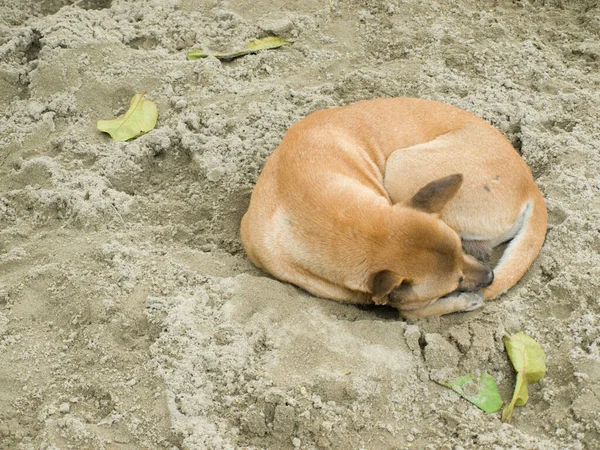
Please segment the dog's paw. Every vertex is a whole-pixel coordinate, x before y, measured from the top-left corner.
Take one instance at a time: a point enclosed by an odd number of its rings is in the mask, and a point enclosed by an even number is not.
[[[473,311],[477,309],[482,308],[485,304],[484,298],[482,294],[475,292],[464,292],[460,294],[464,303],[464,307],[463,311]]]
[[[437,315],[441,315],[458,312],[469,312],[483,307],[485,303],[483,295],[476,292],[456,292],[440,298],[433,302],[422,308],[407,310],[402,310],[400,307],[400,312],[403,318],[408,319],[414,319]]]
[[[475,310],[483,307],[485,303],[483,295],[478,292],[454,292],[439,299],[438,302],[445,302],[448,306],[452,305],[451,311],[457,312],[464,311],[466,312]]]

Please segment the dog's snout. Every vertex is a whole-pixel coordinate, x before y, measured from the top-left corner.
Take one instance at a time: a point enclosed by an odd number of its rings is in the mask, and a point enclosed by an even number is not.
[[[487,267],[486,266],[486,271],[487,271],[484,277],[484,280],[479,287],[484,288],[492,284],[494,279],[494,273],[492,269]]]
[[[464,277],[461,281],[458,290],[465,292],[477,291],[491,285],[494,280],[494,273],[492,269],[478,261],[475,261],[475,263],[471,265],[470,270],[466,272]]]

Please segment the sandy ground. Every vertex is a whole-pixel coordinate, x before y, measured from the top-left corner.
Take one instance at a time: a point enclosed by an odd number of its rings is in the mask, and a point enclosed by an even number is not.
[[[49,0],[0,0],[0,449],[294,449],[596,449],[600,438],[600,89],[600,8],[595,0],[409,0],[201,1]],[[547,200],[552,228],[541,254],[523,280],[507,294],[475,312],[405,323],[390,309],[361,309],[321,300],[266,276],[247,262],[238,237],[239,223],[262,165],[288,126],[314,110],[382,96],[416,96],[448,102],[481,115],[505,133],[527,161]],[[432,381],[434,377],[485,371],[495,376],[505,400],[510,397],[515,377],[500,340],[503,334],[523,330],[541,343],[548,355],[548,376],[530,389],[530,404],[517,410],[512,424],[501,424],[499,414],[488,415]],[[134,92],[144,92],[159,105],[157,129],[133,142],[115,143],[95,129],[96,120],[122,114]],[[230,50],[272,33],[295,41],[293,46],[221,63],[216,58],[187,62],[186,49]]]

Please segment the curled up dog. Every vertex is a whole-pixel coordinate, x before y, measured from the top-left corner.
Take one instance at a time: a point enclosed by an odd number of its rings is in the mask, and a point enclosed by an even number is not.
[[[252,263],[279,279],[294,284],[317,296],[358,304],[387,304],[396,308],[408,319],[478,309],[487,300],[509,289],[521,278],[537,255],[544,242],[547,219],[545,203],[528,167],[504,136],[485,121],[467,112],[443,103],[417,99],[395,98],[359,102],[348,106],[314,112],[288,130],[280,145],[268,159],[256,185],[241,225],[242,243]],[[494,247],[508,241],[508,245],[494,270],[479,261]]]

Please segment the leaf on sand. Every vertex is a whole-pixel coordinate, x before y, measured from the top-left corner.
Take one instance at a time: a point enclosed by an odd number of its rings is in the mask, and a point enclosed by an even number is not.
[[[271,36],[262,39],[258,39],[251,42],[243,49],[229,53],[206,53],[200,50],[193,50],[187,53],[187,60],[195,60],[207,57],[212,56],[222,60],[229,60],[252,53],[255,53],[261,50],[275,49],[285,45],[289,45],[293,43],[291,42],[275,36]]]
[[[521,406],[527,403],[528,397],[528,385],[541,379],[545,376],[546,370],[546,356],[543,349],[535,340],[521,332],[511,336],[505,335],[503,341],[510,359],[517,373],[515,389],[512,400],[502,411],[502,422],[508,422],[511,420],[515,406]]]
[[[487,413],[492,413],[498,411],[502,406],[502,400],[496,384],[494,378],[486,373],[482,373],[478,379],[469,374],[455,381],[439,381],[438,383],[453,390],[467,400]]]
[[[151,101],[144,98],[145,93],[134,95],[130,102],[129,108],[125,114],[117,119],[109,120],[99,120],[97,123],[97,129],[103,132],[110,134],[114,141],[124,141],[135,138],[152,130],[155,126],[158,116],[157,106]]]

